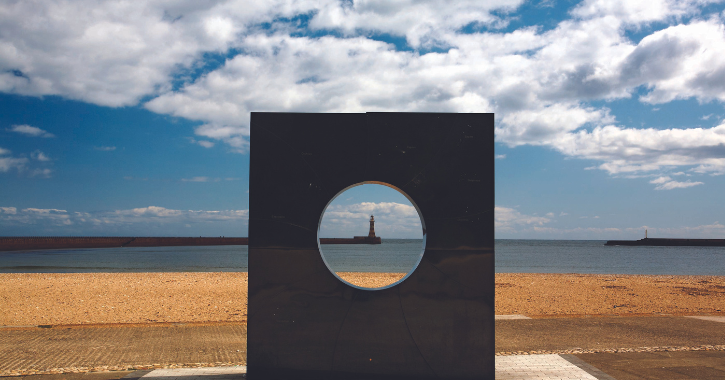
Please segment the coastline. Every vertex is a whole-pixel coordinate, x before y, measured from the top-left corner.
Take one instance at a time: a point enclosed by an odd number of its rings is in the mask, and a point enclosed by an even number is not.
[[[159,272],[151,273],[0,273],[0,326],[184,323],[245,323],[247,314],[247,291],[248,277],[246,272]],[[684,315],[725,315],[725,276],[623,275],[501,273],[496,275],[496,314],[520,314],[532,317],[571,317],[593,315],[619,315],[628,316],[661,314]],[[377,287],[401,277],[401,273],[338,273],[342,278],[371,287]]]

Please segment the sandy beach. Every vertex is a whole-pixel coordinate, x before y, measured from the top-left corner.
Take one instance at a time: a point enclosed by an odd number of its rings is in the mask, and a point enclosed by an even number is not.
[[[244,322],[247,316],[247,273],[218,272],[214,273],[109,273],[55,274],[0,274],[0,325],[8,326],[186,322]],[[705,276],[587,275],[583,274],[496,274],[496,314],[520,314],[535,317],[598,315],[699,314],[725,315],[725,277]],[[400,273],[340,273],[341,277],[364,286],[378,287],[401,277]]]

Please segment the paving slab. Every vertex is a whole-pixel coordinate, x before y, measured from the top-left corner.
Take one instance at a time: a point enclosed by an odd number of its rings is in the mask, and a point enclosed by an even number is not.
[[[225,380],[242,379],[246,378],[247,366],[232,366],[230,367],[193,368],[171,369],[158,369],[150,372],[141,377],[139,380]],[[130,380],[125,377],[124,380]]]
[[[662,379],[693,380],[725,380],[725,351],[676,351],[674,352],[648,352],[577,354],[576,357],[599,369],[618,380],[658,380]]]
[[[495,320],[517,320],[526,319],[530,319],[532,318],[523,315],[515,314],[513,315],[495,315]]]
[[[524,353],[554,354],[598,379],[602,378],[596,370],[618,379],[692,378],[711,379],[725,379],[725,323],[708,319],[663,316],[659,317],[621,317],[522,319],[501,319],[496,322],[496,352],[503,357]],[[169,326],[118,326],[84,327],[53,326],[46,328],[0,328],[0,376],[14,375],[13,379],[54,380],[112,380],[135,374],[136,379],[140,378],[138,370],[157,370],[163,367],[190,367],[230,365],[246,365],[246,324],[231,324],[181,325]],[[584,362],[577,364],[573,357],[565,354],[573,354]],[[498,361],[513,360],[496,357]]]
[[[558,355],[548,354],[542,355],[524,355],[502,356],[496,357],[496,380],[515,380],[542,379],[540,380],[559,379],[599,380],[596,377]]]
[[[246,365],[246,323],[233,324],[203,325],[182,325],[139,327],[116,326],[112,327],[65,327],[10,329],[0,329],[0,376],[10,375],[44,373],[51,375],[55,373],[151,369],[166,366],[216,366],[226,364]]]
[[[692,318],[710,321],[717,322],[725,323],[725,316],[687,316],[688,318]]]
[[[623,349],[636,349],[643,350],[669,347],[682,350],[703,349],[707,346],[725,346],[725,324],[701,319],[667,316],[654,317],[610,317],[537,319],[519,320],[496,320],[496,353],[508,352],[512,354],[526,352],[563,354],[587,350],[592,352]]]

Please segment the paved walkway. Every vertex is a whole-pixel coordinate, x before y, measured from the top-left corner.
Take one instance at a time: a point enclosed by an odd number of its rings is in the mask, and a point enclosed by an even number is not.
[[[664,316],[660,317],[613,317],[526,319],[516,317],[498,318],[496,325],[497,379],[573,379],[626,380],[649,379],[725,379],[725,318],[705,316],[701,318]],[[222,324],[192,325],[176,324],[160,326],[136,326],[20,328],[0,328],[0,376],[13,375],[12,379],[53,380],[97,380],[155,378],[170,380],[175,376],[183,376],[185,380],[200,376],[206,380],[239,378],[246,370],[246,324]],[[202,367],[210,368],[176,368],[162,369],[162,367]]]
[[[517,356],[496,357],[496,380],[523,380],[527,379],[544,380],[553,380],[558,379],[565,380],[614,380],[611,377],[573,356],[565,357],[558,355],[521,355]],[[221,380],[242,379],[246,378],[246,366],[241,366],[228,367],[205,368],[195,369],[159,369],[148,372],[130,374],[122,379],[127,380],[135,379],[142,380]]]
[[[139,380],[223,380],[242,379],[246,378],[247,366],[233,366],[230,367],[196,368],[188,369],[158,369],[142,375]],[[134,373],[124,378],[124,380],[130,380],[135,378]]]

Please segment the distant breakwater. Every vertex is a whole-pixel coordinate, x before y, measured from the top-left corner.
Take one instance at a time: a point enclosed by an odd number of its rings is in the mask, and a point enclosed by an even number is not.
[[[0,237],[0,251],[52,249],[87,248],[135,247],[187,246],[243,245],[248,245],[248,238],[232,237]]]
[[[621,245],[624,246],[700,246],[725,247],[725,239],[689,239],[667,238],[645,238],[633,241],[631,240],[615,240],[607,241],[604,245],[613,246]]]
[[[248,238],[244,237],[67,237],[41,236],[39,237],[0,237],[0,251],[56,249],[89,248],[136,247],[188,246],[248,245]],[[380,244],[381,240],[377,237],[371,240],[364,236],[364,239],[354,239],[320,238],[320,244]]]

